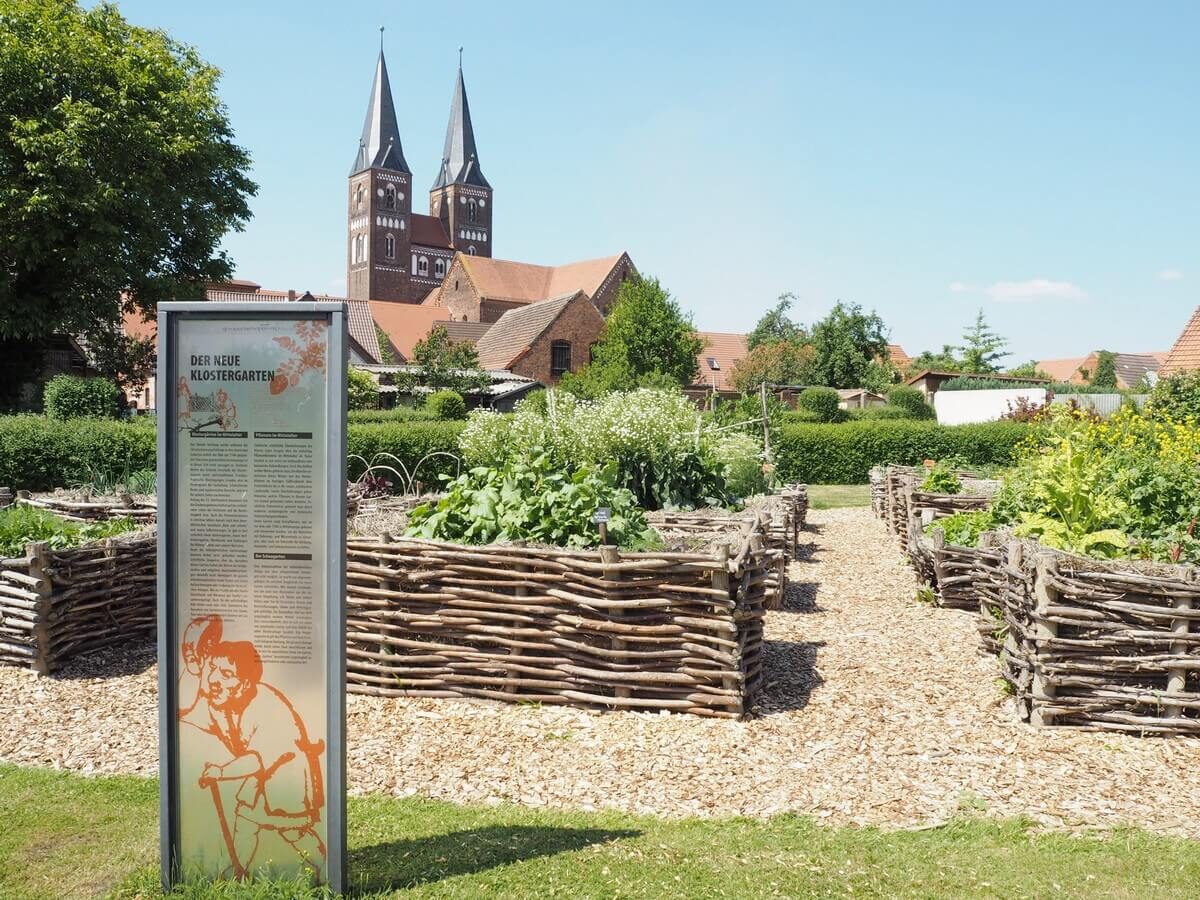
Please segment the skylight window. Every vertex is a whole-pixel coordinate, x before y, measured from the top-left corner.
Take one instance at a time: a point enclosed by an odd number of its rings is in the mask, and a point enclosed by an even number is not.
[[[710,370],[716,371],[720,371],[720,366],[716,358],[711,356],[707,358],[707,362]]]

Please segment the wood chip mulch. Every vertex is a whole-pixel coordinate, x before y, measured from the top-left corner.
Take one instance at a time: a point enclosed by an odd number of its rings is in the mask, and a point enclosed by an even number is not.
[[[1079,830],[1128,824],[1195,838],[1200,836],[1200,740],[1033,729],[1016,721],[1010,703],[998,687],[996,662],[977,655],[974,620],[967,612],[931,608],[916,602],[917,583],[892,541],[866,509],[810,511],[808,558],[792,564],[788,610],[768,614],[767,686],[756,718],[739,722],[637,713],[594,713],[571,709],[439,700],[392,700],[351,696],[349,701],[348,748],[352,791],[435,797],[458,802],[503,802],[591,810],[607,808],[675,816],[765,815],[792,810],[828,823],[913,827],[943,822],[960,810],[1029,817],[1045,827]],[[156,773],[157,759],[155,671],[152,645],[97,653],[52,679],[14,668],[0,668],[0,759],[85,772]]]

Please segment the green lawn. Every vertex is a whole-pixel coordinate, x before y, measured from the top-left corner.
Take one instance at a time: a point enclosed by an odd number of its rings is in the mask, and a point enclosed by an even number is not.
[[[1022,822],[966,818],[929,830],[888,832],[867,828],[824,828],[803,817],[781,816],[768,820],[673,821],[620,815],[540,812],[512,806],[464,807],[438,802],[371,797],[349,802],[350,869],[355,896],[652,897],[1194,897],[1200,895],[1200,844],[1131,830],[1084,837],[1034,833]],[[150,779],[85,777],[0,765],[0,896],[7,900],[90,896],[145,897],[157,895],[157,784]],[[299,884],[253,886],[191,887],[177,892],[183,897],[313,897]]]
[[[846,507],[865,507],[870,505],[870,485],[808,485],[808,491],[810,507],[814,509],[826,509]]]

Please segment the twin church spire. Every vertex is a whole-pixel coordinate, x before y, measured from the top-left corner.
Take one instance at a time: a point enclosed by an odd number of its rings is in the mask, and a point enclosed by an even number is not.
[[[420,304],[441,282],[457,253],[492,257],[493,190],[481,169],[462,71],[461,50],[443,152],[429,196],[428,215],[415,210],[413,174],[404,156],[394,99],[381,40],[366,116],[349,178],[347,247],[347,289],[349,297]],[[399,97],[401,112],[407,108],[409,97],[402,93]]]
[[[381,45],[364,124],[351,175],[370,168],[384,169],[412,174],[404,157],[384,53]],[[432,190],[437,190],[453,184],[472,185],[483,188],[492,187],[481,171],[463,75],[460,47],[460,58],[447,128],[442,158]]]

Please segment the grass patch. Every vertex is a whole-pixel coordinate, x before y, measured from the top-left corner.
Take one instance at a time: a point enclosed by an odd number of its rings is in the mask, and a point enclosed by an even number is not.
[[[821,510],[826,509],[850,507],[865,507],[870,505],[870,485],[808,485],[808,492],[810,508]]]
[[[406,896],[721,897],[800,896],[941,897],[1193,897],[1200,894],[1200,844],[1127,829],[1088,837],[1032,833],[1026,823],[968,816],[931,830],[886,832],[871,828],[824,828],[803,817],[786,815],[763,821],[742,819],[673,821],[613,814],[541,812],[513,806],[465,807],[433,801],[352,797],[349,806],[351,895],[373,898]],[[8,899],[108,896],[138,899],[158,895],[157,786],[153,780],[128,777],[87,778],[35,769],[0,765],[0,895]],[[190,886],[176,891],[179,897],[260,898],[321,896],[294,882],[248,885]]]

